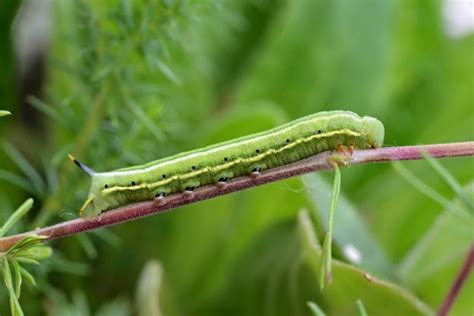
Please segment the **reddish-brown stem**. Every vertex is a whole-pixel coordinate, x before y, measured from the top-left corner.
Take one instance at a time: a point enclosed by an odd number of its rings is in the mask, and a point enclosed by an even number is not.
[[[466,258],[463,265],[457,275],[448,293],[445,298],[443,303],[439,309],[437,315],[440,316],[448,316],[449,311],[458,295],[462,287],[467,280],[474,265],[474,245],[471,247],[467,257]]]
[[[47,240],[60,238],[75,234],[121,223],[173,209],[177,207],[256,186],[316,171],[328,170],[333,168],[330,157],[334,154],[330,152],[325,152],[318,155],[291,164],[261,172],[260,177],[242,177],[231,180],[225,186],[211,185],[201,187],[195,190],[191,198],[181,193],[168,196],[165,204],[148,201],[126,206],[105,212],[96,220],[90,220],[79,218],[29,232],[0,238],[0,252],[5,251],[15,243],[26,235],[34,233],[47,236]],[[347,164],[348,165],[377,162],[386,162],[400,160],[422,159],[425,152],[436,158],[470,156],[474,156],[474,142],[412,146],[390,147],[366,150],[355,150]]]

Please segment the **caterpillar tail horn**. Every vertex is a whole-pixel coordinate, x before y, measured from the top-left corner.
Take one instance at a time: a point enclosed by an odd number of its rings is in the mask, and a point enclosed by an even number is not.
[[[73,161],[79,168],[87,174],[87,175],[92,176],[96,173],[94,170],[77,160],[73,155],[69,154],[68,155],[69,159]]]

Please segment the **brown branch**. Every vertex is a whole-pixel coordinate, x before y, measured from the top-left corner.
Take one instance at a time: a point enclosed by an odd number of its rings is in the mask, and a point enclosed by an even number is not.
[[[181,193],[171,195],[165,198],[167,204],[161,205],[152,201],[141,202],[112,210],[103,213],[98,220],[75,219],[21,234],[0,238],[0,251],[5,251],[16,242],[25,236],[33,233],[48,236],[47,240],[60,238],[75,234],[121,223],[173,209],[177,207],[256,186],[312,172],[333,169],[329,158],[335,153],[325,152],[318,155],[284,166],[264,171],[257,178],[247,177],[241,177],[232,180],[223,187],[219,188],[215,184],[202,187],[195,190],[193,196]],[[422,159],[425,151],[435,158],[469,156],[474,156],[474,142],[412,146],[390,147],[367,150],[355,150],[347,165],[377,162],[386,162],[398,160],[405,160]]]
[[[474,245],[471,247],[467,257],[466,258],[464,263],[445,298],[445,299],[437,314],[439,316],[448,316],[449,311],[458,295],[462,287],[467,280],[474,265]]]

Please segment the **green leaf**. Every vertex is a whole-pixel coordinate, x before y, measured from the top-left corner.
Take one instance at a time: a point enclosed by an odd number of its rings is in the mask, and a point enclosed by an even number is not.
[[[38,261],[44,260],[50,257],[52,253],[52,248],[48,246],[42,245],[35,245],[37,246],[32,246],[21,250],[15,253],[15,255],[19,258],[26,258]]]
[[[18,300],[13,283],[10,267],[10,265],[6,256],[3,256],[3,271],[4,281],[9,294],[10,306],[10,310],[11,308],[12,315],[18,316],[22,316],[23,312]]]
[[[24,278],[34,286],[36,286],[36,282],[32,274],[31,274],[25,269],[23,267],[19,266],[21,274]]]
[[[154,63],[157,68],[172,82],[178,85],[181,85],[181,80],[171,68],[171,67],[159,59],[157,58],[155,58]]]
[[[157,260],[147,262],[141,273],[136,292],[136,306],[139,316],[161,316],[159,301],[163,270],[161,265]]]
[[[22,282],[22,276],[19,263],[15,260],[12,260],[12,264],[15,276],[15,290],[16,296],[18,299],[20,298]]]
[[[8,289],[10,293],[14,293],[15,294],[14,292],[12,279],[11,272],[8,260],[6,256],[3,256],[2,261],[3,273],[5,285],[7,289]]]
[[[52,256],[50,260],[52,265],[54,266],[57,271],[68,274],[81,276],[85,276],[88,274],[91,267],[88,264],[76,261],[69,260],[60,252],[56,251],[54,256]]]
[[[36,170],[24,156],[18,151],[14,147],[7,143],[5,143],[4,148],[9,157],[28,178],[31,182],[38,194],[43,195],[45,191],[45,184],[43,180],[39,174]]]
[[[18,260],[20,262],[28,264],[36,265],[40,265],[41,264],[37,261],[36,260],[23,257],[19,257],[15,259]]]
[[[73,304],[79,315],[83,315],[86,316],[91,315],[89,305],[87,298],[87,297],[84,292],[80,291],[75,291],[73,294],[72,298]]]
[[[318,304],[324,306],[327,313],[331,315],[342,315],[347,314],[355,308],[353,303],[358,300],[363,301],[368,315],[382,315],[386,316],[411,315],[433,315],[433,311],[408,291],[395,284],[381,280],[365,271],[337,260],[333,259],[332,263],[333,283],[324,290],[318,298]],[[303,254],[306,263],[309,267],[311,273],[304,276],[308,279],[312,273],[315,277],[319,275],[319,268],[322,257],[321,247],[317,241],[313,226],[307,213],[303,211],[299,213],[299,229]]]
[[[84,234],[80,234],[75,236],[79,242],[82,248],[86,253],[88,257],[88,258],[93,259],[97,258],[98,254],[97,250],[95,246],[92,242],[89,236],[88,236]]]
[[[101,306],[94,315],[97,316],[126,316],[135,315],[135,314],[131,312],[131,309],[128,302],[124,299],[123,298],[121,299],[117,299],[111,302],[108,302],[102,305]]]
[[[0,169],[0,179],[7,181],[12,184],[15,185],[29,193],[33,194],[37,193],[36,192],[30,182],[26,179],[25,178],[9,171]]]
[[[307,302],[307,304],[311,311],[315,316],[326,316],[326,315],[322,310],[316,303],[312,302]]]
[[[11,112],[3,110],[0,110],[0,117],[7,116],[7,115],[11,115]]]
[[[359,316],[368,316],[364,306],[361,300],[358,300],[356,301],[359,313]]]
[[[3,237],[14,224],[28,212],[31,208],[33,204],[33,199],[29,198],[13,213],[3,225],[0,229],[0,237]]]
[[[164,134],[162,130],[157,127],[155,123],[149,118],[139,105],[132,101],[128,99],[127,98],[126,103],[127,106],[135,117],[155,136],[158,141],[162,141],[164,138]]]
[[[45,239],[49,237],[45,236],[40,236],[32,234],[33,235],[30,235],[26,236],[15,243],[7,252],[9,254],[16,254],[21,251],[26,251],[32,247],[35,247]]]
[[[67,125],[64,119],[58,111],[57,109],[56,109],[52,106],[46,103],[42,100],[34,96],[30,96],[27,100],[33,106],[47,116],[51,118],[51,119],[65,127],[67,127]]]

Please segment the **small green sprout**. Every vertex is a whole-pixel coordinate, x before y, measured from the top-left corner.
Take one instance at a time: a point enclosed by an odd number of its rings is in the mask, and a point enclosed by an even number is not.
[[[19,300],[21,293],[21,287],[24,279],[33,285],[37,285],[34,278],[26,269],[22,267],[22,264],[30,264],[39,265],[39,261],[46,259],[51,255],[52,251],[50,247],[41,244],[48,236],[40,236],[35,234],[31,234],[24,237],[16,243],[5,252],[0,252],[0,269],[9,295],[11,312],[13,316],[19,316],[24,315]],[[23,203],[7,220],[0,229],[0,237],[3,237],[9,229],[23,217],[31,208],[34,201],[30,198]]]

